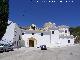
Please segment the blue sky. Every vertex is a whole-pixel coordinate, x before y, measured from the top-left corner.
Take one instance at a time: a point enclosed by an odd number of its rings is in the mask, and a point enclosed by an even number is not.
[[[39,27],[43,26],[44,23],[47,22],[51,21],[52,22],[56,23],[58,25],[63,25],[76,26],[80,26],[80,1],[78,0],[10,0],[9,3],[10,7],[9,5],[10,8],[8,9],[10,10],[9,13],[9,19],[13,21],[14,22],[15,22],[20,25],[23,26],[27,25],[31,25],[33,23],[37,25]],[[61,1],[63,2],[60,2]]]

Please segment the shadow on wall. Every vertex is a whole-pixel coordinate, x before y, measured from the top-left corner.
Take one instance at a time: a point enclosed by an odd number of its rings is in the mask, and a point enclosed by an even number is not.
[[[25,41],[24,40],[20,40],[20,45],[21,47],[25,47]]]

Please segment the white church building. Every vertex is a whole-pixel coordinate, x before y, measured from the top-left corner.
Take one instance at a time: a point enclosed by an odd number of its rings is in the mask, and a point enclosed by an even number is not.
[[[17,24],[10,21],[8,22],[9,24],[8,28],[7,26],[6,32],[3,37],[1,43],[4,42],[2,43],[7,43],[14,44],[15,47],[40,47],[42,45],[46,45],[46,46],[51,48],[55,47],[59,47],[72,46],[74,43],[74,36],[72,35],[70,35],[69,26],[64,25],[58,26],[55,25],[57,24],[49,22],[44,24],[43,28],[39,28],[35,26],[37,25],[32,24],[32,25],[25,29],[23,29],[19,28]]]

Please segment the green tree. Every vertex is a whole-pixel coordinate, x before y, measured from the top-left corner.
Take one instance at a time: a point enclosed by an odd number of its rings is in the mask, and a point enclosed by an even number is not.
[[[9,8],[9,0],[0,0],[0,41],[1,39],[4,35],[4,34],[6,31],[7,26],[8,24],[7,25],[8,20]]]
[[[72,27],[69,29],[72,36],[73,34],[74,36],[76,39],[75,38],[75,43],[80,43],[80,26],[76,26],[78,27]]]

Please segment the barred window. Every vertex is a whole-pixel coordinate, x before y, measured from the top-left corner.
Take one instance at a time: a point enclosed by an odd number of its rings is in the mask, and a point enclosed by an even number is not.
[[[34,35],[34,33],[31,34]]]
[[[54,31],[52,31],[52,34],[54,34]]]
[[[67,33],[67,30],[65,30],[65,33]]]
[[[24,35],[24,33],[21,34]]]
[[[68,40],[68,43],[70,43],[70,40]]]
[[[41,33],[41,36],[43,36],[43,33]]]

